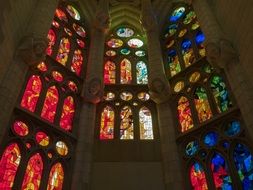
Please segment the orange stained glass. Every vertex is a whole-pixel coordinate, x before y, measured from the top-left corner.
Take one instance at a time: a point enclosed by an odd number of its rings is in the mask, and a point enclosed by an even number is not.
[[[64,177],[64,171],[61,163],[56,163],[56,165],[55,163],[51,169],[49,176],[48,184],[47,186],[47,190],[62,190]]]
[[[6,148],[1,158],[0,163],[0,189],[5,190],[11,190],[13,185],[17,170],[19,166],[21,158],[20,150],[17,144],[16,143],[12,143]]]
[[[41,117],[51,122],[55,121],[54,120],[57,107],[59,97],[57,88],[55,86],[51,86],[48,90],[46,96],[43,107],[41,114]]]
[[[36,111],[35,110],[38,99],[39,98],[42,87],[42,83],[40,77],[36,75],[32,75],[29,80],[26,87],[21,103],[21,107],[22,107],[32,112]]]
[[[120,139],[134,139],[134,135],[133,120],[133,116],[131,108],[128,106],[124,106],[121,111],[120,114],[121,121],[120,126]]]
[[[104,66],[104,83],[107,84],[115,84],[116,80],[116,68],[115,63],[111,61],[107,61]]]
[[[16,134],[18,134],[20,136],[24,136],[28,135],[29,131],[29,128],[28,127],[24,122],[20,121],[15,121],[14,125],[13,123],[13,128]]]
[[[39,153],[36,153],[29,159],[26,170],[25,175],[23,180],[22,189],[23,190],[39,190],[43,168],[43,162],[41,157]]]
[[[50,55],[48,56],[52,55],[53,50],[52,49],[55,44],[56,40],[56,35],[53,29],[50,29],[47,36],[48,42],[49,40],[48,46],[46,50],[47,55]]]
[[[64,100],[63,108],[60,121],[60,127],[67,131],[71,131],[72,130],[72,126],[75,110],[74,100],[73,97],[69,96]]]
[[[81,50],[75,50],[74,53],[72,61],[71,70],[73,72],[74,72],[79,76],[80,76],[82,68],[83,60],[83,58]]]
[[[127,59],[123,59],[120,64],[120,70],[121,70],[120,74],[121,84],[131,84],[132,80],[131,62]]]
[[[56,57],[56,61],[57,61],[61,64],[65,66],[68,59],[68,55],[70,50],[70,42],[68,38],[62,38],[60,42],[58,53]]]
[[[114,138],[114,121],[115,117],[113,109],[109,106],[106,106],[103,110],[102,114],[101,115],[101,121],[100,134],[100,138],[101,140],[112,139]]]
[[[198,116],[200,123],[205,121],[211,118],[212,116],[212,114],[208,99],[206,92],[206,91],[203,87],[199,87],[195,89],[194,98],[195,105],[198,115]]]
[[[181,132],[184,132],[192,128],[193,127],[192,112],[191,114],[190,104],[187,98],[182,96],[179,100],[178,102],[178,106],[177,108],[178,112],[178,116],[179,122],[181,126]]]

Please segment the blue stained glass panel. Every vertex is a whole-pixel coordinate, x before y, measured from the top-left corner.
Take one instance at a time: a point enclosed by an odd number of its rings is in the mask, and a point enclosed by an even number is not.
[[[211,132],[207,133],[204,137],[204,142],[207,147],[211,147],[216,145],[218,140],[218,134],[215,132]]]
[[[233,121],[229,123],[225,128],[225,134],[228,136],[233,136],[237,135],[240,131],[241,130],[240,123],[239,121]]]

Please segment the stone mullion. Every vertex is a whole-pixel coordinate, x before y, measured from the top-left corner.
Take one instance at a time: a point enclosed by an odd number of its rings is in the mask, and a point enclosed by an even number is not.
[[[0,116],[2,130],[1,128],[0,133],[0,139],[1,141],[5,132],[4,128],[6,128],[9,119],[15,106],[20,91],[25,81],[25,76],[28,70],[30,65],[37,63],[45,58],[45,50],[47,46],[47,34],[50,27],[53,16],[59,0],[43,0],[38,2],[31,16],[31,20],[28,24],[27,31],[21,42],[17,48],[15,57],[4,75],[0,85],[0,106],[2,110],[2,114]]]

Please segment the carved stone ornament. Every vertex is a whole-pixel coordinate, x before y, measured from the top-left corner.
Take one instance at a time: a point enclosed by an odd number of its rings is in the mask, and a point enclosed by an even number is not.
[[[36,37],[32,36],[27,36],[22,39],[22,40],[16,51],[16,58],[23,60],[24,62],[30,66],[32,66],[37,63],[43,61],[45,58],[46,54],[45,52],[48,44],[48,40],[45,38]]]
[[[153,79],[151,83],[149,89],[150,87],[150,92],[149,92],[153,101],[157,102],[155,103],[160,103],[164,102],[168,100],[170,96],[169,92],[169,88],[167,84],[163,80],[159,78],[154,78],[156,79]]]
[[[100,101],[103,97],[103,91],[104,87],[102,82],[101,80],[97,78],[94,78],[92,79],[87,82],[86,83],[84,93],[84,100],[95,104],[99,103]]]

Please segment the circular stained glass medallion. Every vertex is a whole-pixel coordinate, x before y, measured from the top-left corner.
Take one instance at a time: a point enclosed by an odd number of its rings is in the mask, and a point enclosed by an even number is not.
[[[67,143],[65,143],[62,141],[58,141],[56,144],[56,150],[58,154],[62,156],[66,156],[68,153],[68,148],[66,144]]]
[[[35,136],[36,140],[36,141],[39,145],[44,146],[48,146],[50,138],[49,140],[49,136],[45,133],[40,131],[41,132],[37,132],[36,134],[36,138]]]
[[[20,121],[15,121],[15,123],[13,125],[13,129],[17,135],[21,136],[22,137],[23,137],[27,135],[28,135],[29,131],[29,128],[28,127],[24,122]]]
[[[175,9],[172,14],[170,18],[171,23],[172,22],[175,22],[179,20],[183,15],[185,12],[185,8],[184,7],[180,7],[176,9]]]
[[[128,101],[132,99],[133,97],[132,93],[128,92],[123,92],[120,94],[120,98],[125,101]]]
[[[177,93],[181,91],[184,87],[185,85],[183,81],[179,81],[175,84],[174,89],[174,91]]]
[[[108,50],[107,52],[106,50],[106,55],[112,57],[116,55],[116,52],[112,50]]]
[[[139,57],[144,57],[146,55],[145,51],[141,50],[137,51],[136,50],[135,55]]]
[[[112,48],[118,48],[122,46],[123,45],[123,41],[119,39],[111,38],[113,39],[110,39],[107,43],[108,46]]]
[[[192,141],[188,143],[185,148],[185,152],[187,156],[192,156],[197,153],[199,149],[199,145],[197,141]]]
[[[142,47],[144,43],[142,43],[144,42],[139,39],[135,38],[132,39],[131,38],[128,42],[129,47],[134,48],[138,48]]]
[[[148,93],[144,92],[140,92],[139,94],[138,92],[138,99],[140,99],[142,101],[146,101],[150,99],[150,95]]]
[[[121,54],[125,55],[129,55],[131,51],[129,49],[125,48],[124,48],[120,50]]]
[[[124,37],[125,38],[130,37],[134,35],[134,31],[132,29],[124,27],[122,27],[117,30],[117,35],[120,37]]]
[[[111,92],[107,92],[105,96],[104,97],[105,100],[107,101],[111,101],[115,98],[115,94]]]
[[[68,5],[66,9],[69,15],[76,20],[80,20],[80,14],[79,13],[73,6],[69,5]]]
[[[75,23],[73,23],[73,28],[79,36],[84,37],[82,38],[86,37],[86,32],[83,27],[82,27]]]
[[[203,140],[205,145],[210,148],[211,147],[215,146],[217,144],[218,140],[218,134],[215,132],[208,132],[204,137],[204,138]]]
[[[193,83],[197,82],[200,78],[201,74],[199,72],[195,72],[191,74],[189,78],[189,80],[192,84]]]

